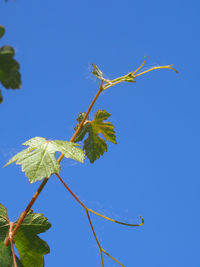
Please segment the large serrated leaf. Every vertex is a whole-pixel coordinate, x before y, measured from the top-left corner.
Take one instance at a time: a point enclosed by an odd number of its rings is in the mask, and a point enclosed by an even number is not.
[[[21,87],[21,76],[19,72],[19,64],[14,58],[15,53],[14,49],[10,46],[2,46],[4,47],[0,47],[0,81],[5,88],[9,89],[9,88],[13,89],[17,89]]]
[[[110,116],[110,114],[104,110],[98,110],[95,114],[94,119],[91,121],[86,121],[84,126],[83,126],[76,139],[75,138],[75,142],[79,142],[83,140],[86,134],[89,136],[85,139],[84,143],[83,150],[85,150],[86,155],[90,161],[92,163],[107,151],[107,145],[105,141],[98,134],[102,134],[105,139],[113,143],[116,143],[116,138],[115,134],[114,127],[110,122],[102,122],[105,120]],[[81,120],[80,117],[83,113],[82,112],[76,120],[80,123]],[[75,128],[75,130],[78,126],[78,124]]]
[[[71,158],[78,161],[82,163],[84,162],[84,153],[81,149],[77,148],[77,144],[70,142],[60,140],[48,141],[44,138],[40,137],[35,137],[22,144],[30,147],[20,152],[10,159],[5,166],[6,166],[16,161],[16,164],[22,165],[22,171],[24,171],[28,178],[31,183],[35,182],[44,178],[44,177],[48,178],[54,173],[60,173],[60,165],[57,161],[54,154],[58,151],[62,153],[67,158]]]
[[[17,259],[19,263],[18,267],[44,267],[44,255],[49,253],[49,248],[46,242],[39,238],[38,234],[42,233],[49,229],[51,225],[48,221],[48,219],[41,214],[35,213],[31,210],[30,210],[25,218],[23,222],[20,226],[13,240],[16,247],[19,253],[21,262]],[[9,232],[9,221],[6,208],[1,204],[0,205],[0,263],[0,267],[11,267],[12,260],[10,248],[5,247],[3,242],[8,234]],[[4,263],[8,263],[11,265],[1,265],[2,261]],[[15,227],[17,222],[16,220],[13,227]],[[5,262],[1,259],[5,257]]]

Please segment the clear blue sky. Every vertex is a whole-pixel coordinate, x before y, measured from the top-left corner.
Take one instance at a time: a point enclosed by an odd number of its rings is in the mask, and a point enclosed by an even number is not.
[[[103,247],[127,267],[200,267],[199,249],[200,231],[199,197],[200,177],[200,107],[199,68],[200,54],[199,17],[200,1],[175,0],[163,1],[155,0],[125,1],[63,1],[16,0],[6,3],[2,0],[0,4],[0,23],[6,27],[6,34],[0,41],[0,46],[7,44],[12,45],[16,51],[16,59],[20,62],[23,86],[21,90],[16,91],[1,89],[5,100],[0,106],[1,119],[0,134],[0,159],[2,167],[11,156],[22,149],[21,144],[32,137],[41,136],[50,139],[70,140],[78,112],[86,110],[97,89],[99,83],[91,74],[91,63],[96,63],[104,72],[107,78],[114,78],[136,69],[147,55],[147,62],[144,69],[152,66],[172,64],[180,71],[179,75],[172,71],[166,70],[155,71],[138,78],[135,84],[125,83],[107,90],[99,99],[92,113],[99,108],[105,109],[112,114],[111,121],[115,125],[118,145],[110,144],[107,153],[92,165],[87,159],[84,165],[63,159],[61,175],[72,189],[87,206],[108,216],[131,223],[138,223],[141,214],[146,222],[142,228],[131,228],[111,223],[98,217],[92,216],[96,232]],[[56,178],[52,177],[34,206],[34,211],[44,213],[52,224],[52,228],[46,233],[40,236],[50,244],[51,253],[45,257],[46,267],[62,266],[71,267],[101,267],[99,252],[83,209],[76,203]],[[1,203],[7,207],[11,220],[16,220],[31,198],[40,183],[30,184],[24,174],[20,172],[20,166],[13,165],[0,170]],[[118,265],[105,256],[105,267],[114,267]]]

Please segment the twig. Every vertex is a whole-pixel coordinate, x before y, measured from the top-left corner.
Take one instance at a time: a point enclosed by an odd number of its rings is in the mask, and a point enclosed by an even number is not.
[[[91,228],[96,241],[99,248],[101,257],[102,267],[104,267],[104,263],[103,256],[102,252],[103,250],[99,242],[93,227],[90,216],[86,207],[85,209],[90,225]]]
[[[101,246],[99,242],[96,234],[94,230],[94,228],[92,224],[90,216],[88,211],[92,212],[99,216],[112,221],[116,222],[116,221],[102,215],[93,211],[93,210],[87,208],[80,200],[71,190],[63,180],[60,176],[59,174],[55,174],[64,186],[69,192],[83,208],[84,208],[88,218],[90,225],[91,228],[97,244],[99,248],[101,257],[102,267],[104,267],[103,255],[102,252],[106,254],[108,256],[113,260],[123,267],[126,267],[117,260],[105,251]],[[135,225],[138,226],[140,225]]]

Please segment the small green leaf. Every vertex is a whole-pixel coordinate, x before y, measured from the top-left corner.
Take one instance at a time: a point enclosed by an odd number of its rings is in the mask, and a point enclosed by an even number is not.
[[[84,162],[84,153],[81,149],[77,148],[77,144],[70,142],[59,140],[52,141],[48,141],[44,138],[40,137],[35,137],[22,144],[30,147],[20,152],[10,159],[5,166],[6,166],[16,161],[16,165],[22,165],[22,172],[23,170],[31,183],[35,182],[44,178],[48,178],[54,173],[60,173],[60,165],[57,161],[55,157],[55,152],[58,151],[62,153],[67,158],[71,158],[78,161],[82,163]]]
[[[0,47],[0,81],[5,88],[9,89],[9,88],[13,89],[17,89],[21,87],[21,76],[19,72],[19,63],[13,58],[15,54],[15,52],[13,48],[9,46],[2,46],[4,47]]]
[[[1,25],[0,26],[0,38],[2,38],[5,32],[5,28]]]
[[[110,122],[103,122],[105,119],[106,121],[110,114],[104,110],[98,110],[95,114],[94,119],[91,121],[86,121],[80,132],[75,140],[75,142],[79,142],[83,140],[86,134],[89,136],[85,139],[84,143],[83,150],[85,150],[86,155],[90,161],[92,163],[107,151],[107,145],[105,141],[100,136],[99,138],[99,134],[102,134],[105,139],[111,142],[116,144],[116,138],[115,134],[114,127]],[[81,122],[80,115],[81,117],[83,113],[81,113],[77,119],[79,123]],[[78,125],[74,128],[77,129]]]
[[[10,246],[5,246],[3,241],[0,241],[0,267],[14,267],[13,260],[12,252]],[[17,266],[18,267],[25,267],[21,262],[16,255],[15,255]]]
[[[42,233],[49,229],[51,225],[45,217],[41,214],[33,213],[32,209],[27,215],[24,220],[14,237],[14,241],[15,245],[16,246],[20,256],[20,259],[25,267],[43,267],[44,265],[44,255],[49,253],[50,252],[49,247],[46,242],[38,237],[38,234]]]

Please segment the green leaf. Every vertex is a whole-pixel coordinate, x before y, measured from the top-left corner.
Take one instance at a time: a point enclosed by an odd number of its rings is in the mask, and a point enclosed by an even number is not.
[[[0,38],[2,38],[5,32],[5,28],[1,25],[0,26]]]
[[[8,88],[17,89],[21,87],[21,76],[19,72],[19,63],[13,58],[15,54],[15,53],[14,49],[10,46],[2,46],[4,47],[0,47],[0,81],[5,88],[10,89]]]
[[[12,252],[10,246],[5,246],[3,241],[0,241],[0,267],[14,267],[13,260]],[[15,255],[17,266],[18,267],[25,267],[21,262],[16,255]]]
[[[111,142],[116,144],[116,138],[115,134],[114,127],[110,122],[102,122],[107,119],[111,114],[110,114],[104,110],[98,110],[95,114],[94,119],[91,121],[87,120],[84,125],[80,132],[75,140],[75,142],[79,142],[83,140],[86,134],[89,136],[85,139],[84,143],[83,150],[85,150],[86,155],[90,161],[92,163],[107,151],[107,145],[105,141],[100,136],[99,138],[99,134],[102,134],[105,139]],[[77,119],[78,123],[82,122],[80,117],[84,113],[80,113]],[[78,126],[78,124],[75,128],[75,130]]]
[[[25,267],[43,267],[44,265],[44,255],[50,252],[49,246],[48,246],[46,242],[38,237],[38,234],[42,233],[49,229],[51,225],[45,217],[41,214],[33,213],[32,209],[27,215],[24,220],[14,237],[14,241],[15,245],[16,246],[20,256],[20,259]]]
[[[6,166],[16,161],[16,165],[22,165],[22,172],[23,170],[31,183],[41,180],[45,177],[48,178],[54,173],[60,173],[60,165],[57,161],[55,157],[55,152],[59,151],[67,158],[71,158],[78,161],[82,163],[84,162],[84,153],[81,149],[77,148],[77,144],[70,142],[58,140],[52,141],[48,141],[44,138],[40,137],[36,137],[27,141],[22,145],[29,146],[28,148],[20,152],[10,159],[5,166]]]
[[[31,210],[30,210],[18,230],[13,240],[15,245],[16,246],[20,256],[20,259],[22,263],[18,264],[18,267],[44,267],[44,255],[49,253],[49,248],[46,242],[38,237],[38,234],[42,233],[49,229],[51,225],[46,217],[43,216],[43,214],[35,213]],[[14,265],[1,265],[2,261],[1,258],[4,257],[8,260],[4,263],[9,262],[10,258],[10,250],[5,246],[3,242],[9,233],[9,221],[6,208],[1,204],[0,205],[0,263],[0,267],[12,266]],[[13,224],[16,225],[17,221]],[[1,243],[3,244],[1,248]]]

